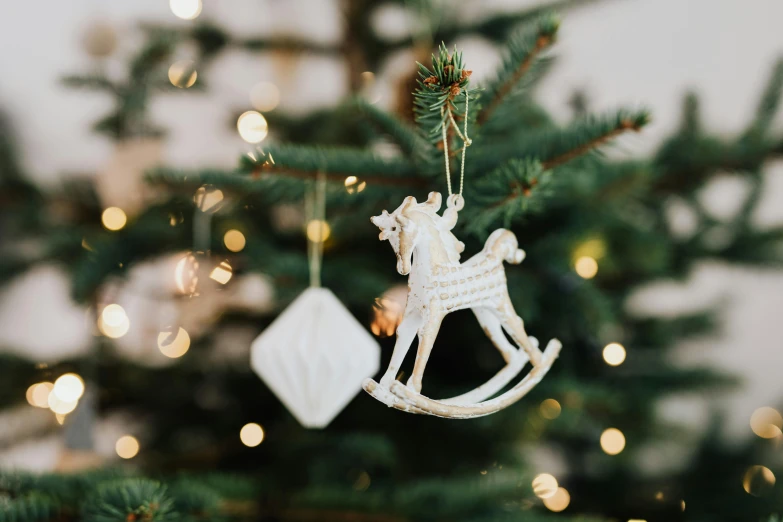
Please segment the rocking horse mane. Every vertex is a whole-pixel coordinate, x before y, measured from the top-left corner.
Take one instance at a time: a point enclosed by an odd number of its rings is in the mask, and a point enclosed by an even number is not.
[[[441,224],[443,217],[436,213],[440,205],[436,207],[429,201],[413,205],[401,212],[402,215],[410,218],[410,213],[416,212],[424,215],[431,220],[433,227],[437,230],[441,241],[444,245],[446,251],[449,257],[449,261],[455,263],[459,263],[460,259],[459,250],[457,247],[459,241],[453,233]]]

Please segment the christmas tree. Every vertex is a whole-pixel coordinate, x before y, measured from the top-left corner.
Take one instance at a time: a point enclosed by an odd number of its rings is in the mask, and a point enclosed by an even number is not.
[[[705,368],[674,368],[666,358],[678,341],[714,332],[720,320],[718,305],[686,315],[650,316],[634,304],[652,282],[687,277],[696,263],[709,258],[742,265],[779,266],[781,229],[757,230],[750,221],[764,189],[763,164],[783,149],[771,126],[783,86],[783,65],[776,66],[746,132],[733,138],[717,137],[701,124],[696,96],[686,97],[681,126],[650,159],[602,154],[617,137],[642,130],[650,117],[645,109],[627,108],[596,115],[577,102],[572,121],[560,124],[535,100],[535,88],[551,62],[561,22],[549,6],[467,22],[451,19],[427,1],[407,4],[425,29],[411,37],[388,39],[375,34],[369,21],[380,6],[361,1],[348,1],[343,43],[338,47],[285,38],[237,38],[214,24],[195,22],[186,29],[144,25],[146,39],[120,80],[99,71],[68,76],[65,85],[111,95],[115,106],[94,128],[116,143],[113,164],[94,178],[45,192],[30,183],[16,156],[10,128],[2,133],[2,228],[7,239],[0,269],[4,282],[53,259],[68,268],[73,299],[87,307],[97,335],[77,353],[41,364],[10,346],[3,355],[2,406],[16,412],[41,406],[38,434],[62,431],[70,451],[59,467],[63,472],[94,464],[95,417],[119,427],[115,450],[130,465],[40,476],[6,471],[0,477],[0,520],[409,520],[512,521],[591,516],[619,520],[755,520],[783,509],[775,496],[756,499],[775,479],[761,440],[742,450],[728,450],[716,439],[705,440],[693,460],[654,474],[639,465],[639,454],[661,442],[676,443],[694,437],[680,426],[663,424],[654,412],[658,400],[673,393],[716,390],[735,380]],[[429,192],[458,193],[464,154],[464,205],[453,233],[465,244],[465,258],[480,251],[490,233],[501,226],[513,231],[527,255],[522,265],[506,267],[510,298],[530,333],[541,339],[559,338],[564,347],[548,375],[519,402],[491,416],[461,421],[405,414],[385,408],[362,392],[322,431],[306,430],[250,368],[249,346],[311,282],[313,264],[307,248],[323,250],[319,279],[382,344],[381,369],[387,367],[405,300],[405,279],[396,273],[394,256],[369,219],[412,195],[425,202]],[[231,47],[264,53],[311,52],[344,58],[352,95],[338,106],[298,116],[274,111],[274,90],[262,90],[263,112],[240,110],[232,122],[253,148],[236,165],[190,170],[161,165],[159,150],[166,131],[154,123],[149,101],[162,92],[210,88],[210,62]],[[477,322],[465,310],[444,319],[427,368],[424,392],[431,397],[455,396],[488,381],[505,364]],[[729,169],[751,187],[739,212],[728,221],[711,216],[697,195],[706,183]],[[488,81],[471,78],[471,59],[448,44],[468,34],[503,44],[501,66]],[[384,86],[397,94],[397,110],[382,110],[374,102],[381,66],[399,49],[411,49],[422,64],[412,63],[403,83]],[[324,183],[323,215],[306,215],[304,201]],[[565,471],[534,454],[541,448],[564,457]],[[174,61],[176,48],[197,48],[193,61]],[[404,383],[412,372],[411,354],[398,377]],[[782,427],[769,411],[761,428]],[[690,227],[677,226],[677,215],[692,216]],[[23,239],[34,240],[35,248],[20,248]]]

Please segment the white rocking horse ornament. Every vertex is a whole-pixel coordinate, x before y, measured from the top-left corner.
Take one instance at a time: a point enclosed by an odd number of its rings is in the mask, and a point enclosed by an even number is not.
[[[516,314],[508,294],[503,261],[518,265],[525,256],[512,232],[502,229],[495,230],[487,240],[483,250],[464,263],[459,262],[464,246],[452,233],[464,201],[460,195],[450,196],[443,216],[438,215],[442,201],[441,193],[431,192],[426,202],[420,203],[410,196],[391,214],[384,210],[380,216],[371,217],[371,221],[381,229],[380,240],[389,240],[397,257],[397,272],[409,276],[409,290],[404,316],[397,330],[397,339],[389,366],[379,383],[371,379],[364,380],[364,389],[374,397],[388,406],[407,412],[450,418],[472,418],[494,413],[514,403],[530,391],[546,374],[559,353],[562,344],[556,339],[551,340],[542,354],[537,341],[527,336],[522,319]],[[463,395],[441,400],[434,400],[420,394],[424,370],[443,318],[449,313],[468,308],[472,309],[484,331],[505,360],[506,366],[484,384]],[[416,334],[419,342],[413,373],[405,386],[395,376]],[[489,399],[510,382],[530,360],[534,368],[514,387],[494,398]],[[512,345],[504,335],[504,329],[518,346]]]

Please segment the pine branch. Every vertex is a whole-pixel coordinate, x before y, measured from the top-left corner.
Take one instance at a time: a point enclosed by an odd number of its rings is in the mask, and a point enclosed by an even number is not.
[[[764,136],[769,130],[779,108],[781,100],[781,95],[783,91],[783,59],[779,59],[775,65],[757,107],[755,119],[746,133],[746,137],[752,137],[759,138]]]
[[[630,117],[625,119],[620,119],[614,127],[599,135],[594,137],[583,143],[557,156],[544,161],[543,163],[544,169],[552,169],[575,158],[583,155],[629,130],[638,132],[649,120],[647,113],[640,113],[634,117]]]
[[[435,152],[429,142],[422,138],[416,129],[411,127],[392,115],[380,110],[376,107],[363,101],[359,100],[356,104],[357,108],[368,118],[383,131],[389,135],[399,146],[405,155],[415,158],[425,158],[428,152]]]
[[[551,14],[540,19],[536,25],[535,30],[522,33],[509,42],[509,53],[502,66],[494,85],[487,88],[488,94],[492,97],[489,103],[479,114],[477,120],[481,125],[489,120],[496,111],[519,84],[542,53],[554,43],[559,24],[559,20]]]

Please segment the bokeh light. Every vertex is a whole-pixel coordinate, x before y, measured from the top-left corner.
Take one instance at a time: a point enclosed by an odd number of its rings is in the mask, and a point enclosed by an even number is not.
[[[617,366],[623,363],[626,358],[626,350],[620,343],[610,343],[605,346],[603,350],[603,358],[608,365],[613,366]]]
[[[188,253],[177,262],[174,273],[175,283],[178,290],[181,294],[187,295],[191,295],[195,294],[198,286],[198,275],[199,263],[197,258],[192,253]]]
[[[759,465],[755,465],[748,468],[744,474],[742,482],[744,490],[751,495],[759,497],[763,496],[769,492],[775,485],[776,479],[772,471],[767,467]]]
[[[197,79],[198,75],[195,67],[195,63],[191,60],[180,60],[171,65],[168,70],[168,78],[172,85],[179,88],[188,88],[194,85]]]
[[[130,327],[130,322],[124,309],[119,304],[109,304],[103,310],[98,321],[98,327],[101,333],[107,337],[112,338],[119,338],[125,335],[128,331]]]
[[[268,125],[266,120],[263,115],[256,111],[248,111],[239,116],[237,123],[237,127],[240,135],[246,142],[254,144],[263,141],[268,133]]]
[[[554,512],[560,512],[566,509],[570,503],[570,495],[567,490],[561,487],[558,487],[554,494],[550,497],[542,499],[546,508]]]
[[[250,101],[253,107],[259,111],[265,112],[274,110],[278,105],[280,101],[280,92],[277,86],[270,82],[264,81],[256,84],[250,91]]]
[[[108,207],[103,212],[101,218],[103,226],[108,230],[115,231],[122,229],[127,224],[127,217],[124,211],[118,207]]]
[[[558,481],[550,474],[544,473],[538,475],[533,479],[532,484],[534,494],[538,497],[544,499],[553,497],[556,493],[558,488]]]
[[[158,334],[157,340],[158,348],[164,356],[171,358],[177,358],[182,356],[189,350],[190,344],[190,336],[184,328],[180,327],[175,330],[174,329],[163,331]]]
[[[308,222],[307,229],[307,236],[310,241],[318,243],[326,241],[329,237],[331,233],[331,229],[328,223],[322,220],[312,220]]]
[[[556,399],[549,399],[543,400],[539,408],[542,416],[547,419],[551,420],[555,419],[560,416],[562,408],[560,404]]]
[[[345,179],[344,183],[347,193],[352,194],[362,192],[366,187],[366,182],[362,181],[360,182],[356,176],[349,176]]]
[[[597,274],[598,268],[598,263],[594,258],[587,256],[582,256],[575,261],[574,266],[576,273],[581,277],[585,279],[591,279]]]
[[[616,455],[623,451],[626,444],[626,440],[623,434],[619,429],[613,428],[608,428],[601,434],[600,443],[602,450],[609,455]]]
[[[769,439],[774,438],[781,435],[781,428],[783,428],[783,418],[779,412],[773,408],[769,407],[760,407],[753,412],[750,419],[750,426],[753,432],[758,436],[762,438]]]
[[[170,8],[173,14],[179,18],[186,20],[192,20],[198,17],[202,10],[202,0],[170,0]]]
[[[397,327],[401,323],[407,301],[408,289],[407,285],[396,285],[385,292],[380,298],[376,298],[373,306],[374,318],[371,324],[371,330],[374,335],[381,337],[389,337],[395,334]]]
[[[226,247],[229,251],[234,252],[239,252],[244,249],[246,243],[246,239],[243,233],[238,230],[232,229],[226,232],[223,239]]]
[[[48,408],[49,406],[48,402],[49,396],[55,384],[46,381],[34,384],[28,388],[26,396],[28,401],[32,406],[40,408]]]
[[[221,190],[212,188],[213,187],[202,186],[197,189],[194,195],[194,203],[202,212],[216,212],[220,208],[224,198],[223,192]]]
[[[48,406],[50,410],[56,414],[65,415],[69,414],[75,410],[78,404],[78,400],[69,401],[65,401],[58,398],[56,394],[52,392],[48,396]]]
[[[241,428],[240,433],[240,441],[246,446],[251,447],[255,447],[261,444],[265,436],[263,428],[258,423],[248,423]]]
[[[137,439],[130,435],[124,435],[118,439],[115,445],[115,449],[118,456],[124,459],[130,459],[136,456],[140,449],[140,445]]]
[[[59,400],[66,402],[71,402],[78,401],[83,395],[85,388],[84,383],[81,377],[74,373],[66,373],[55,380],[52,392]]]
[[[213,268],[211,272],[209,277],[213,280],[221,284],[227,284],[231,278],[233,273],[233,270],[230,264],[226,261],[222,261],[220,264]]]

